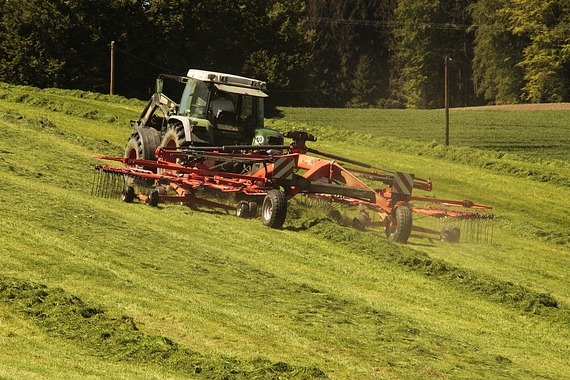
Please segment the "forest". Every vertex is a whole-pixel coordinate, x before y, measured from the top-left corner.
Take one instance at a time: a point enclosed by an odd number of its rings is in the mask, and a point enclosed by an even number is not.
[[[326,0],[141,0],[0,0],[0,81],[14,84],[82,90],[109,93],[111,44],[114,40],[115,93],[127,97],[147,99],[153,91],[154,80],[159,73],[184,74],[190,68],[206,69],[254,77],[268,82],[268,92],[274,105],[318,107],[441,108],[444,104],[444,82],[447,76],[450,107],[494,104],[570,102],[570,2],[566,0]]]

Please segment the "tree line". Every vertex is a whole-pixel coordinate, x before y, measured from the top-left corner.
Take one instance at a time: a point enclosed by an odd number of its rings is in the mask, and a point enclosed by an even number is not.
[[[443,86],[446,60],[450,106],[534,102],[570,102],[570,2],[565,0],[232,0],[52,0],[0,0],[0,81],[18,84],[109,92],[110,42],[115,40],[115,92],[124,96],[145,99],[152,94],[155,76],[160,73],[184,74],[190,67],[233,73],[266,80],[273,104],[292,106],[418,108],[442,108],[444,100]]]

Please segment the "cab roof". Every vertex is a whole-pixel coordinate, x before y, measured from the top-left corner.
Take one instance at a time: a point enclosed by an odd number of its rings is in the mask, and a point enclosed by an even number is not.
[[[211,71],[194,69],[190,69],[187,74],[187,76],[204,82],[210,82],[222,85],[254,89],[259,91],[266,90],[266,82],[250,78],[229,74]]]

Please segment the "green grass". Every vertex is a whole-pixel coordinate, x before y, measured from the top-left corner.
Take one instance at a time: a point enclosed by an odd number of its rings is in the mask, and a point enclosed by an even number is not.
[[[551,110],[535,111],[531,110],[513,111],[462,109],[450,109],[450,145],[455,146],[465,146],[521,155],[533,158],[570,160],[570,126],[567,121],[570,117],[570,110]],[[357,133],[365,138],[370,135],[381,138],[392,137],[405,140],[445,143],[445,115],[443,110],[389,110],[367,109],[326,109],[282,108],[283,121],[293,124],[301,123],[309,127],[326,127],[332,131],[344,133],[349,131]]]
[[[195,210],[172,204],[155,208],[90,196],[95,154],[121,154],[129,134],[128,120],[136,118],[145,103],[132,100],[57,90],[42,90],[4,85],[0,87],[0,230],[0,378],[177,378],[404,379],[433,378],[454,379],[560,379],[570,377],[567,359],[570,349],[568,269],[570,265],[569,167],[563,154],[490,151],[469,143],[447,148],[435,143],[432,135],[397,136],[398,122],[386,120],[389,136],[359,119],[357,111],[329,110],[338,118],[355,119],[350,127],[333,126],[311,110],[285,110],[285,119],[267,121],[280,129],[306,128],[316,133],[320,140],[310,146],[392,169],[408,171],[433,180],[435,196],[469,199],[494,206],[496,217],[492,242],[450,244],[413,235],[408,246],[390,244],[376,231],[361,232],[332,223],[319,208],[310,209],[295,200],[283,230],[266,229],[259,220],[248,220],[212,210]],[[510,123],[529,134],[533,127],[526,115],[509,112]],[[420,126],[431,111],[398,111],[398,115]],[[499,111],[488,111],[494,119],[507,118]],[[385,111],[375,110],[377,119]]]

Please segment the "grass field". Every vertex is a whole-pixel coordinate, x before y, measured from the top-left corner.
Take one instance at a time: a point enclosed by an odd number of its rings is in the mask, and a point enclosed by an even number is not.
[[[90,196],[96,154],[121,155],[130,132],[129,119],[136,119],[145,102],[85,93],[0,85],[0,379],[189,379],[570,379],[570,282],[570,176],[568,111],[543,111],[457,110],[452,112],[452,147],[440,145],[442,111],[339,110],[283,109],[283,118],[268,120],[266,124],[284,130],[304,128],[320,137],[313,147],[396,170],[411,172],[434,181],[434,196],[467,199],[493,206],[496,217],[491,242],[450,244],[413,235],[408,245],[391,244],[376,231],[358,231],[337,225],[319,211],[294,201],[283,230],[268,230],[261,222],[207,209],[195,210],[177,205],[162,205],[156,208]],[[475,128],[486,119],[485,128]]]
[[[570,106],[558,109],[521,106],[511,106],[505,110],[488,108],[475,109],[450,109],[450,146],[465,146],[514,154],[542,159],[553,159],[570,160]],[[283,120],[293,124],[302,123],[309,127],[323,126],[336,131],[354,131],[360,134],[428,142],[445,143],[445,114],[443,110],[396,110],[358,109],[320,109],[282,108]]]

